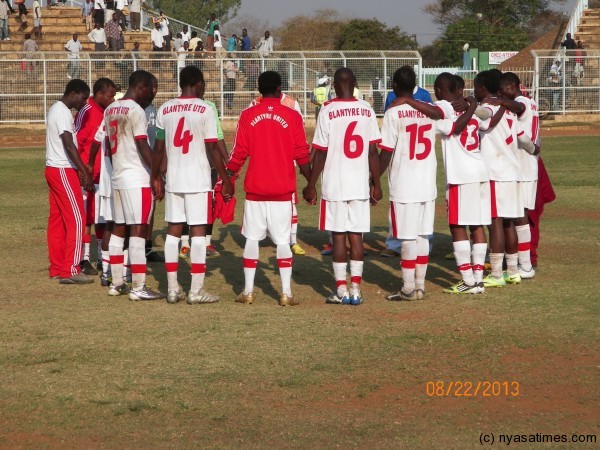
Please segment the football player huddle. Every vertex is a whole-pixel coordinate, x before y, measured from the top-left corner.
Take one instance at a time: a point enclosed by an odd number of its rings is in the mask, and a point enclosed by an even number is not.
[[[363,234],[370,231],[370,207],[382,201],[381,175],[388,170],[390,234],[401,241],[401,287],[385,297],[389,300],[419,300],[426,296],[425,284],[435,212],[437,162],[435,148],[436,133],[440,136],[445,172],[447,214],[460,281],[442,291],[449,294],[482,295],[486,289],[518,283],[535,275],[530,256],[531,234],[527,212],[535,208],[540,144],[537,105],[521,91],[518,76],[493,70],[479,73],[474,80],[474,97],[463,97],[464,81],[457,75],[442,72],[434,82],[436,101],[432,104],[412,99],[417,77],[410,66],[401,67],[393,74],[394,101],[386,111],[381,129],[370,103],[353,97],[357,79],[349,68],[338,69],[332,79],[336,97],[323,105],[317,118],[311,154],[301,115],[281,90],[281,77],[276,71],[263,72],[258,79],[259,98],[240,114],[231,155],[226,150],[215,104],[203,100],[205,83],[202,71],[190,65],[180,72],[181,95],[161,105],[156,112],[156,138],[152,149],[149,143],[145,110],[152,102],[159,86],[155,77],[142,69],[131,74],[126,96],[114,102],[115,86],[109,79],[98,79],[86,108],[81,102],[83,86],[71,93],[69,85],[62,100],[60,124],[48,123],[49,161],[62,160],[64,168],[49,177],[52,222],[48,226],[51,274],[65,284],[83,284],[93,282],[91,263],[74,264],[82,252],[82,226],[95,224],[99,246],[101,281],[111,296],[127,295],[132,300],[154,300],[166,297],[146,286],[147,247],[155,201],[165,200],[166,237],[163,251],[167,278],[166,302],[213,303],[220,298],[205,287],[207,240],[217,217],[225,223],[233,220],[235,182],[242,176],[245,199],[241,233],[246,239],[243,251],[244,288],[235,301],[245,304],[254,303],[254,280],[259,258],[259,242],[268,236],[276,246],[276,258],[281,280],[280,306],[299,305],[292,291],[292,271],[295,236],[298,169],[307,182],[302,194],[307,203],[319,208],[318,228],[331,233],[334,288],[326,303],[360,305],[364,300],[361,288],[364,260]],[[184,289],[177,280],[182,233],[192,238],[189,251],[191,284]],[[60,196],[74,197],[73,180],[61,184],[67,168],[77,175],[86,192],[86,222],[77,201],[60,202]],[[63,109],[77,107],[76,130],[70,130]],[[68,226],[66,237],[52,234],[59,214]],[[57,239],[80,241],[58,250]],[[491,272],[484,276],[488,247]]]

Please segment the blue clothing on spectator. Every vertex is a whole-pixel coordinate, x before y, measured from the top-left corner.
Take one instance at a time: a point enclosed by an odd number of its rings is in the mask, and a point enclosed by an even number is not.
[[[228,40],[227,47],[227,51],[230,52],[235,51],[236,43],[236,38],[232,36]]]
[[[433,103],[430,93],[426,90],[422,88],[417,86],[415,92],[413,92],[413,99],[418,100],[429,103]],[[396,96],[394,92],[390,91],[387,96],[384,109],[385,112],[389,108],[390,104],[395,100]]]
[[[242,51],[250,51],[251,49],[251,44],[249,36],[245,36],[242,40]]]

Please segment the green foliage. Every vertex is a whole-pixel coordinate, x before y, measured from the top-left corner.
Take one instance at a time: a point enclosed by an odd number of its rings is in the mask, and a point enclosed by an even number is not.
[[[336,50],[415,50],[417,46],[415,41],[398,27],[387,27],[387,25],[375,19],[354,19],[349,21],[341,27],[339,35],[336,41]]]
[[[335,48],[336,39],[338,39],[340,30],[348,20],[342,17],[338,11],[331,9],[321,9],[316,11],[311,15],[299,15],[290,17],[282,22],[281,26],[277,29],[275,35],[279,41],[278,50],[331,50]]]
[[[193,0],[155,0],[151,3],[153,8],[163,10],[165,14],[200,28],[204,29],[212,13],[215,13],[222,24],[236,15],[238,9],[241,4],[241,0],[203,0],[199,1]]]

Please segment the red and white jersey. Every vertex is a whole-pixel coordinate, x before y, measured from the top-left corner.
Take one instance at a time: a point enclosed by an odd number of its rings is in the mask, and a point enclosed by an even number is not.
[[[362,100],[352,99],[347,100],[334,99],[325,103],[319,114],[312,145],[316,150],[328,152],[322,177],[322,199],[329,201],[338,201],[361,200],[369,199],[369,145],[381,142],[381,136],[375,114],[369,103]]]
[[[112,167],[112,163],[110,159],[110,149],[106,145],[106,129],[103,123],[98,129],[94,137],[94,141],[100,144],[101,157],[100,158],[100,166],[99,183],[97,193],[103,197],[110,197],[112,194],[112,186],[111,179],[113,170]]]
[[[518,117],[521,127],[524,132],[532,141],[536,145],[540,146],[540,127],[538,106],[534,99],[524,96],[518,96],[514,100],[521,103],[525,106],[525,111]],[[521,164],[522,176],[522,181],[536,181],[538,178],[538,157],[525,152],[518,153]]]
[[[391,201],[402,203],[417,203],[431,201],[437,197],[436,177],[437,163],[434,146],[435,142],[435,126],[434,121],[415,109],[405,104],[388,109],[385,114],[382,129],[382,137],[381,150],[393,152],[393,156],[388,169],[389,189]]]
[[[454,134],[456,120],[464,113],[455,111],[450,102],[443,100],[435,103],[444,113],[444,119],[436,121],[436,129],[440,133],[446,176],[446,183],[455,185],[489,181],[489,175],[487,167],[482,157],[479,144],[479,131],[481,120],[474,115],[460,135]]]
[[[281,104],[289,107],[294,109],[302,115],[302,111],[299,104],[297,100],[290,96],[282,92],[280,99]],[[249,107],[259,105],[262,100],[262,95],[250,101]]]
[[[525,151],[518,148],[518,136],[523,134],[517,116],[510,111],[506,111],[504,115],[497,125],[490,129],[489,125],[492,118],[482,122],[480,128],[481,152],[489,171],[490,179],[494,181],[521,181],[521,166],[517,154]],[[497,112],[500,106],[485,104],[484,107],[490,110],[492,116]]]
[[[113,189],[130,189],[142,187],[150,187],[150,169],[146,165],[137,149],[136,140],[147,140],[147,122],[144,109],[134,101],[130,99],[122,99],[114,102],[105,109],[104,122],[109,140],[113,166],[112,183]]]
[[[206,151],[205,142],[217,142],[216,119],[212,108],[201,99],[193,97],[179,97],[166,102],[157,110],[156,125],[159,131],[164,129],[164,135],[167,158],[167,169],[165,191],[175,193],[192,193],[207,192],[212,190],[210,163]]]
[[[46,136],[46,166],[58,168],[77,168],[67,154],[60,136],[65,132],[71,133],[75,145],[77,148],[77,139],[74,130],[74,124],[73,117],[70,110],[62,101],[57,101],[50,109],[48,113],[48,120]]]

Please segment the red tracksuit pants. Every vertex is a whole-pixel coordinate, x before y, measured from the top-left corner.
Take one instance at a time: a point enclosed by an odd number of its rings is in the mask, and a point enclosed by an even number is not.
[[[46,167],[45,174],[49,189],[49,214],[47,232],[47,239],[50,264],[49,269],[50,277],[58,276],[62,278],[68,278],[80,272],[79,264],[82,258],[82,237],[85,224],[82,192],[77,171],[71,168],[64,168]]]

